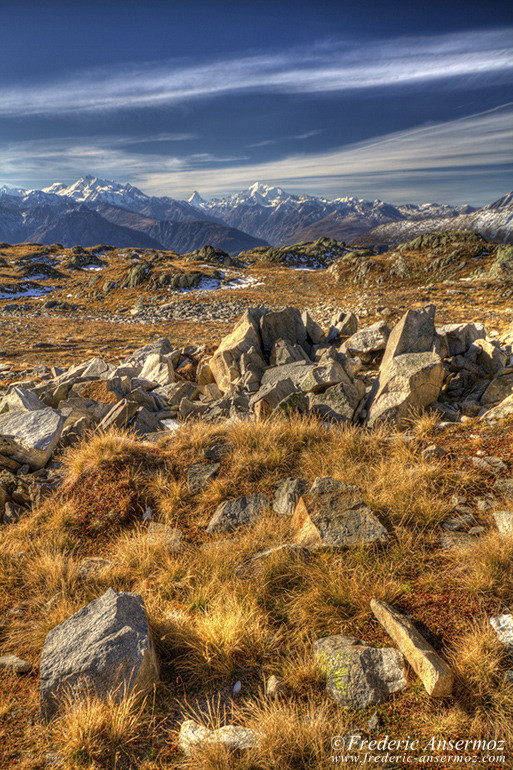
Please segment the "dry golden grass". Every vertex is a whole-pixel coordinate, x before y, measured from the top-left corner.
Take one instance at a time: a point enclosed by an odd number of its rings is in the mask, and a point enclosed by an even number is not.
[[[146,740],[151,737],[153,719],[145,707],[145,703],[140,703],[133,695],[129,695],[119,702],[111,697],[104,701],[89,695],[81,695],[69,698],[65,705],[63,713],[52,724],[50,730],[54,746],[61,755],[69,768],[107,768],[126,767],[135,762],[139,763],[139,756]]]
[[[142,594],[162,663],[162,680],[153,711],[129,704],[114,708],[84,700],[49,731],[35,731],[23,713],[14,720],[17,743],[35,743],[34,754],[57,748],[70,767],[140,767],[146,770],[176,766],[210,768],[322,768],[330,761],[330,737],[364,722],[367,715],[343,711],[328,700],[312,657],[312,642],[321,636],[346,633],[380,646],[392,643],[370,613],[369,602],[373,596],[395,604],[419,623],[438,652],[449,657],[457,677],[455,697],[443,703],[431,701],[412,675],[407,689],[379,708],[383,731],[398,736],[404,732],[430,737],[438,723],[455,735],[510,734],[511,688],[502,681],[506,663],[486,620],[512,601],[513,541],[491,532],[462,552],[439,550],[439,523],[451,513],[451,496],[469,488],[479,494],[484,484],[456,453],[436,462],[424,462],[420,451],[431,439],[429,421],[421,416],[409,440],[380,431],[361,431],[354,428],[328,429],[316,421],[303,419],[222,426],[191,423],[156,444],[135,441],[120,432],[94,436],[75,446],[65,459],[66,477],[62,489],[29,517],[0,531],[0,610],[5,618],[1,649],[26,657],[36,668],[47,632],[110,587]],[[304,563],[279,550],[251,574],[236,571],[247,558],[268,547],[291,540],[290,518],[269,512],[256,523],[229,534],[210,536],[204,530],[219,501],[257,492],[272,496],[275,483],[289,475],[309,481],[327,474],[361,487],[365,500],[388,529],[391,538],[384,548],[361,546],[347,550],[314,552]],[[265,736],[260,747],[243,755],[227,757],[226,750],[210,746],[195,758],[182,760],[175,747],[177,706],[230,691],[236,679],[242,680],[244,697],[235,706],[229,697],[226,720],[253,727]],[[187,489],[187,467],[192,463],[205,461],[202,449],[226,441],[233,450],[223,459],[218,477],[205,492],[194,494]],[[174,554],[162,543],[149,541],[142,513],[149,504],[155,520],[178,527],[183,533],[183,549]],[[78,579],[78,563],[90,554],[111,560],[112,569],[83,581]],[[288,696],[272,704],[262,697],[264,678],[276,673],[287,685]],[[19,679],[3,679],[1,706],[9,720]],[[32,675],[23,685],[35,700],[38,677]],[[467,442],[464,432],[456,430],[446,446]],[[157,724],[166,723],[167,739],[157,741]],[[115,499],[116,518],[103,516]],[[495,447],[505,438],[491,431]],[[122,496],[129,483],[130,495]]]

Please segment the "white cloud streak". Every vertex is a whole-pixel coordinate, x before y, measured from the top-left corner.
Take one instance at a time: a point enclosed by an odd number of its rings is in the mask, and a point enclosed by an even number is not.
[[[80,139],[75,138],[16,142],[5,145],[2,151],[3,182],[30,186],[36,178],[41,187],[62,180],[68,183],[87,173],[133,183],[149,194],[185,197],[195,188],[205,195],[229,193],[246,187],[257,179],[293,190],[336,195],[352,192],[383,197],[391,190],[395,200],[413,198],[411,189],[402,194],[400,181],[415,180],[416,198],[425,198],[428,180],[452,180],[452,190],[457,191],[459,181],[470,174],[485,177],[485,169],[496,168],[497,174],[511,163],[511,147],[513,140],[513,103],[495,109],[456,120],[399,132],[323,153],[295,154],[273,161],[247,164],[240,157],[220,158],[207,154],[196,153],[181,157],[134,152],[124,147],[127,137]],[[476,200],[475,191],[465,189],[462,181],[459,200]]]
[[[197,99],[236,93],[264,92],[287,93],[330,93],[413,84],[422,85],[444,78],[464,78],[467,86],[474,79],[482,81],[482,76],[502,77],[511,75],[513,64],[511,54],[512,28],[477,32],[456,33],[434,36],[406,37],[383,41],[348,41],[286,51],[278,55],[262,54],[195,65],[171,62],[120,65],[84,71],[57,81],[4,88],[0,105],[0,117],[65,114],[80,111],[93,113],[112,110],[151,108]]]

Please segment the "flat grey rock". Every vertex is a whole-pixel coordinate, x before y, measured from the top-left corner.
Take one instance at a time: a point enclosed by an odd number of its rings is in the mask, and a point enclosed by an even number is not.
[[[255,494],[246,496],[221,503],[216,510],[206,530],[210,534],[221,532],[230,532],[241,526],[248,525],[253,523],[262,516],[269,507],[270,503],[268,497],[262,494]]]
[[[286,478],[278,484],[275,490],[275,495],[273,503],[273,511],[277,514],[283,516],[292,514],[300,498],[307,490],[307,484],[303,480],[295,478]]]

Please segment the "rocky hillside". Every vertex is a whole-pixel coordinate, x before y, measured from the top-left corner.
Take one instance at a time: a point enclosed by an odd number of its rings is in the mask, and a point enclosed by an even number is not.
[[[467,736],[461,755],[504,758],[511,736],[511,667],[513,531],[510,424],[513,411],[512,344],[493,340],[480,322],[436,324],[434,305],[407,310],[396,324],[362,322],[352,310],[339,307],[326,327],[316,323],[305,309],[251,307],[219,343],[175,345],[167,337],[156,338],[114,363],[97,356],[64,368],[38,364],[16,382],[13,363],[1,363],[0,434],[0,612],[3,618],[0,675],[6,733],[0,751],[3,765],[84,767],[197,768],[251,768],[323,766],[349,756],[352,764],[383,754],[375,743],[411,735],[425,747],[444,721],[451,736]],[[446,751],[434,744],[429,754]]]
[[[448,231],[454,229],[475,231],[486,239],[513,244],[513,192],[509,194],[489,205],[472,212],[449,217],[436,217],[420,221],[405,221],[381,225],[354,239],[352,245],[379,248],[388,248],[399,243],[410,240],[437,230]]]

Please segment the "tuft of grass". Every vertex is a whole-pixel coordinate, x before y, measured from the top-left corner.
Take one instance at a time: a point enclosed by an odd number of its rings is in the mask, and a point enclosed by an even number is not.
[[[154,719],[146,709],[145,701],[141,704],[134,695],[129,695],[118,703],[112,696],[103,701],[89,694],[84,694],[78,697],[69,697],[62,714],[50,726],[52,742],[70,768],[109,768],[131,766],[138,760],[142,745],[151,733]]]

